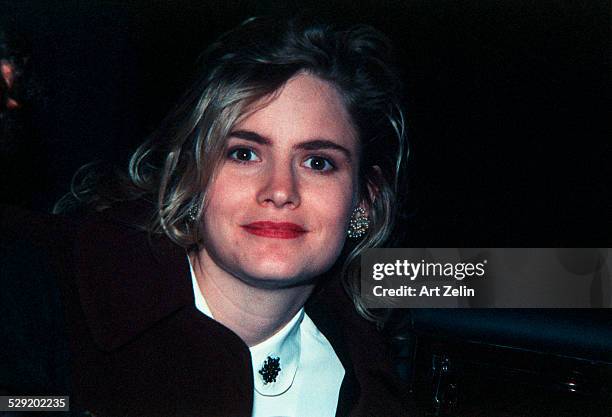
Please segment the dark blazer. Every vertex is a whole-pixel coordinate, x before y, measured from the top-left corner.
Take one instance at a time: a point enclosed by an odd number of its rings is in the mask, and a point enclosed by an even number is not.
[[[1,307],[0,339],[9,342],[1,346],[0,391],[13,394],[70,394],[71,410],[90,410],[95,416],[251,416],[253,397],[253,378],[248,347],[233,332],[202,314],[195,308],[186,252],[163,236],[154,237],[122,221],[124,208],[74,221],[57,216],[29,213],[6,207],[0,211]],[[308,301],[306,311],[334,348],[346,371],[341,388],[337,416],[388,416],[415,415],[407,393],[392,373],[387,348],[375,328],[359,317],[335,278]],[[138,209],[128,205],[127,212]]]

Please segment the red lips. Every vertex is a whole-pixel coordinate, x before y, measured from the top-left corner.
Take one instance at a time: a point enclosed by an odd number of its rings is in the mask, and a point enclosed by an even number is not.
[[[298,224],[287,222],[258,221],[242,226],[246,231],[254,235],[264,237],[284,239],[294,239],[303,235],[308,232]]]

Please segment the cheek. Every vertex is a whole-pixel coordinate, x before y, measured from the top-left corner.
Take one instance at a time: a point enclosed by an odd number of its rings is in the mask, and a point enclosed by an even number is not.
[[[320,197],[317,212],[325,235],[331,239],[344,240],[344,235],[348,226],[349,219],[352,209],[353,203],[352,195],[340,191],[335,195],[331,190]],[[338,198],[330,198],[334,195]]]
[[[240,205],[244,205],[249,193],[249,185],[244,179],[231,174],[222,169],[220,174],[216,179],[214,183],[209,186],[206,203],[207,213],[212,216],[226,217],[232,214]]]
[[[238,198],[238,193],[234,192],[232,188],[228,187],[221,183],[217,183],[210,186],[205,205],[203,216],[203,230],[208,240],[212,237],[224,236],[228,233],[223,231],[232,223],[236,213],[236,207],[239,207],[239,203],[235,200]]]
[[[205,245],[210,254],[217,259],[225,259],[225,262],[230,262],[235,264],[239,262],[239,256],[231,250],[238,247],[241,242],[237,234],[235,225],[238,223],[240,214],[245,209],[244,196],[241,195],[240,190],[233,187],[233,185],[223,181],[219,181],[220,176],[215,184],[210,185],[206,201],[201,228]]]

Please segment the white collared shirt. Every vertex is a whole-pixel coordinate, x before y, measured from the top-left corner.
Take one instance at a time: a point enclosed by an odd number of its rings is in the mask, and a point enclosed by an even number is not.
[[[267,340],[249,348],[251,355],[254,380],[254,391],[253,417],[318,417],[335,416],[341,385],[345,371],[330,343],[318,329],[302,308],[283,328]],[[190,262],[190,268],[196,308],[210,318],[214,318],[200,289]],[[273,360],[279,358],[280,370],[276,376],[276,381],[266,383],[260,371],[269,358]]]

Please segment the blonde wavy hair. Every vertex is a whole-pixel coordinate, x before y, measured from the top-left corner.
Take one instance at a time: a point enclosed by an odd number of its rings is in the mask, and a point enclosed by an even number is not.
[[[190,218],[195,215],[199,219],[204,211],[199,203],[206,200],[208,185],[214,180],[216,168],[225,156],[226,139],[236,124],[259,99],[273,96],[288,80],[299,72],[306,72],[333,83],[342,96],[360,140],[361,154],[359,181],[360,199],[368,209],[370,225],[367,235],[357,242],[348,241],[333,270],[341,272],[344,287],[361,315],[370,320],[378,320],[378,316],[364,306],[360,297],[360,279],[359,256],[367,248],[383,246],[390,237],[396,215],[398,184],[407,154],[404,118],[399,94],[401,81],[391,63],[391,49],[388,40],[379,32],[368,26],[360,25],[341,30],[325,24],[307,22],[297,19],[287,21],[259,18],[252,18],[224,34],[204,52],[199,77],[153,135],[134,152],[121,181],[98,181],[94,170],[84,169],[75,176],[72,191],[58,202],[55,211],[64,211],[76,201],[100,211],[123,200],[149,200],[154,208],[152,218],[145,228],[151,233],[161,233],[189,251],[201,241],[200,230]]]

